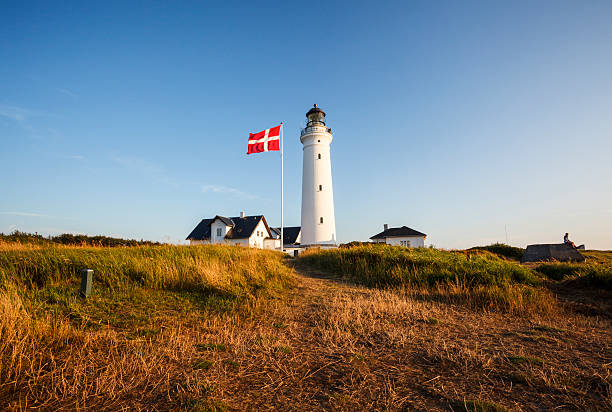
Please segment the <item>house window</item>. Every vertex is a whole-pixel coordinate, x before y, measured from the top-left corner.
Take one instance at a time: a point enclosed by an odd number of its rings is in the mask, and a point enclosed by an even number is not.
[[[320,217],[320,223],[323,224],[323,217]]]
[[[217,235],[218,237],[222,236],[222,228],[217,228]]]
[[[321,159],[321,154],[318,154],[318,159]]]

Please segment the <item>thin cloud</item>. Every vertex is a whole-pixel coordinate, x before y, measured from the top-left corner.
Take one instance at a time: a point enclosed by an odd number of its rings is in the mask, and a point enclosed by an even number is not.
[[[72,221],[73,220],[78,220],[77,218],[67,217],[62,217],[50,215],[42,213],[27,212],[11,211],[7,211],[3,212],[0,212],[0,215],[14,216],[27,217],[46,218]]]
[[[8,118],[18,122],[23,122],[33,115],[35,114],[35,112],[21,107],[8,105],[0,105],[0,116]]]
[[[257,196],[242,191],[238,189],[221,185],[212,185],[211,184],[202,186],[202,193],[209,193],[228,194],[246,198],[253,199],[257,198]]]
[[[0,212],[1,215],[10,215],[14,216],[31,217],[39,217],[54,218],[54,216],[44,214],[25,212]]]
[[[58,92],[68,96],[74,99],[75,100],[76,100],[80,97],[78,95],[68,89],[58,87],[56,89]]]

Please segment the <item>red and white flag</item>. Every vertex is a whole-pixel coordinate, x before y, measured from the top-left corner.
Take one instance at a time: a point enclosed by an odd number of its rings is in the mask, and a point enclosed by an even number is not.
[[[258,133],[250,133],[248,143],[248,150],[247,154],[257,153],[271,151],[280,151],[280,146],[279,142],[282,124],[281,125],[262,131]]]

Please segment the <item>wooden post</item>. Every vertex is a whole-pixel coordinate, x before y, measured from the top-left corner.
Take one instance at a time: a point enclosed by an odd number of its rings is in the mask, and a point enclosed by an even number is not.
[[[81,296],[86,298],[90,296],[92,287],[93,270],[89,269],[82,269],[81,272],[81,283],[80,292]]]

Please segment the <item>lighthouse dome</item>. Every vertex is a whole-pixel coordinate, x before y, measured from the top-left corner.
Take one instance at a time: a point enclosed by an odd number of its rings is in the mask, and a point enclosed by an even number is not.
[[[307,119],[308,117],[308,121],[307,128],[308,126],[319,125],[325,125],[325,112],[319,108],[315,103],[314,107],[309,110],[306,114]]]

